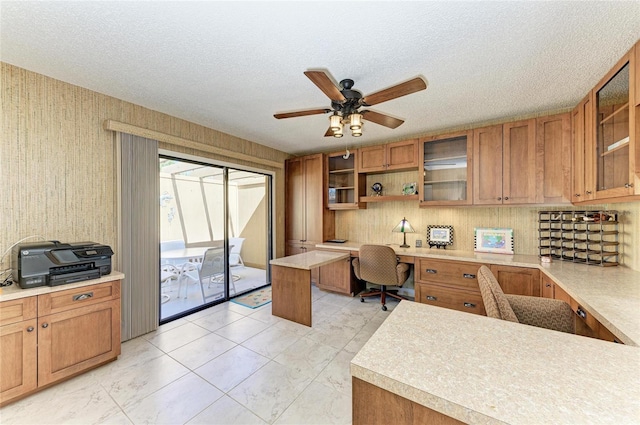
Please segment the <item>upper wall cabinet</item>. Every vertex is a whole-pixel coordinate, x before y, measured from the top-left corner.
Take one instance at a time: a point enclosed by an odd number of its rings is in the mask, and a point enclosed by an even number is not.
[[[459,133],[444,135],[422,139],[419,146],[420,150],[420,157],[423,162],[422,170],[419,175],[420,180],[419,191],[420,206],[441,205],[466,205],[472,202],[472,160],[473,132],[469,131]]]
[[[527,204],[536,202],[536,140],[535,136],[536,119],[527,120],[488,127],[474,130],[473,155],[473,196],[475,205]]]
[[[571,171],[572,158],[571,145],[571,118],[570,113],[536,118],[536,192],[537,203],[547,204],[568,203],[572,201],[572,178]]]
[[[593,145],[593,119],[591,93],[580,102],[572,112],[572,143],[573,147],[572,170],[572,191],[571,202],[574,203],[589,201],[595,198],[594,161],[594,153],[591,148]]]
[[[396,142],[383,145],[370,146],[359,149],[359,173],[369,173],[406,170],[414,169],[418,169],[418,139],[412,139],[412,140]]]
[[[328,154],[326,158],[327,180],[328,208],[333,210],[342,209],[351,209],[366,208],[366,203],[359,203],[359,197],[365,195],[365,191],[366,180],[363,175],[362,179],[358,174],[356,166],[359,153],[357,150],[351,153],[345,158],[345,152],[340,152]]]

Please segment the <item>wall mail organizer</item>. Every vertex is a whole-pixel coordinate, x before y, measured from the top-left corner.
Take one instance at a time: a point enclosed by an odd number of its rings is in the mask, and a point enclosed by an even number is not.
[[[618,228],[618,211],[586,211],[539,211],[538,227],[539,237],[539,256],[592,265],[607,266],[617,266],[619,253]]]

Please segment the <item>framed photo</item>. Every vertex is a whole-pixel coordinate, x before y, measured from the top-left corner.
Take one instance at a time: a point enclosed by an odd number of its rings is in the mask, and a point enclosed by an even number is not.
[[[434,246],[444,248],[448,245],[453,245],[453,227],[446,225],[427,225],[427,236],[426,240],[430,248]]]
[[[510,254],[514,254],[513,245],[513,229],[509,228],[475,228],[474,231],[475,246],[474,251],[479,252]]]
[[[405,183],[403,186],[402,194],[405,195],[413,195],[417,194],[417,183],[413,182],[415,183]]]

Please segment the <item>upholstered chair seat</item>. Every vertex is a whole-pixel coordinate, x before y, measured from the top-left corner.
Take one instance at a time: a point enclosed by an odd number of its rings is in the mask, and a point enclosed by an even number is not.
[[[575,318],[570,305],[561,300],[520,295],[504,294],[497,280],[488,267],[482,265],[478,272],[478,282],[487,316],[518,323],[569,333],[575,333]]]

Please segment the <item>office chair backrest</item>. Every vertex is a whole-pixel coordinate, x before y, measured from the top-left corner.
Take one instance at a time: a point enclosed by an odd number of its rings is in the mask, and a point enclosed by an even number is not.
[[[383,245],[362,245],[359,250],[360,278],[368,282],[381,285],[401,285],[405,282],[398,282],[398,276],[396,267],[398,263],[395,251],[391,247]]]
[[[485,266],[481,266],[477,276],[480,290],[487,316],[514,322],[519,322],[512,308],[504,294],[497,280],[489,268]]]
[[[224,247],[216,247],[207,249],[204,255],[201,267],[198,269],[200,281],[204,283],[207,279],[224,273]]]

